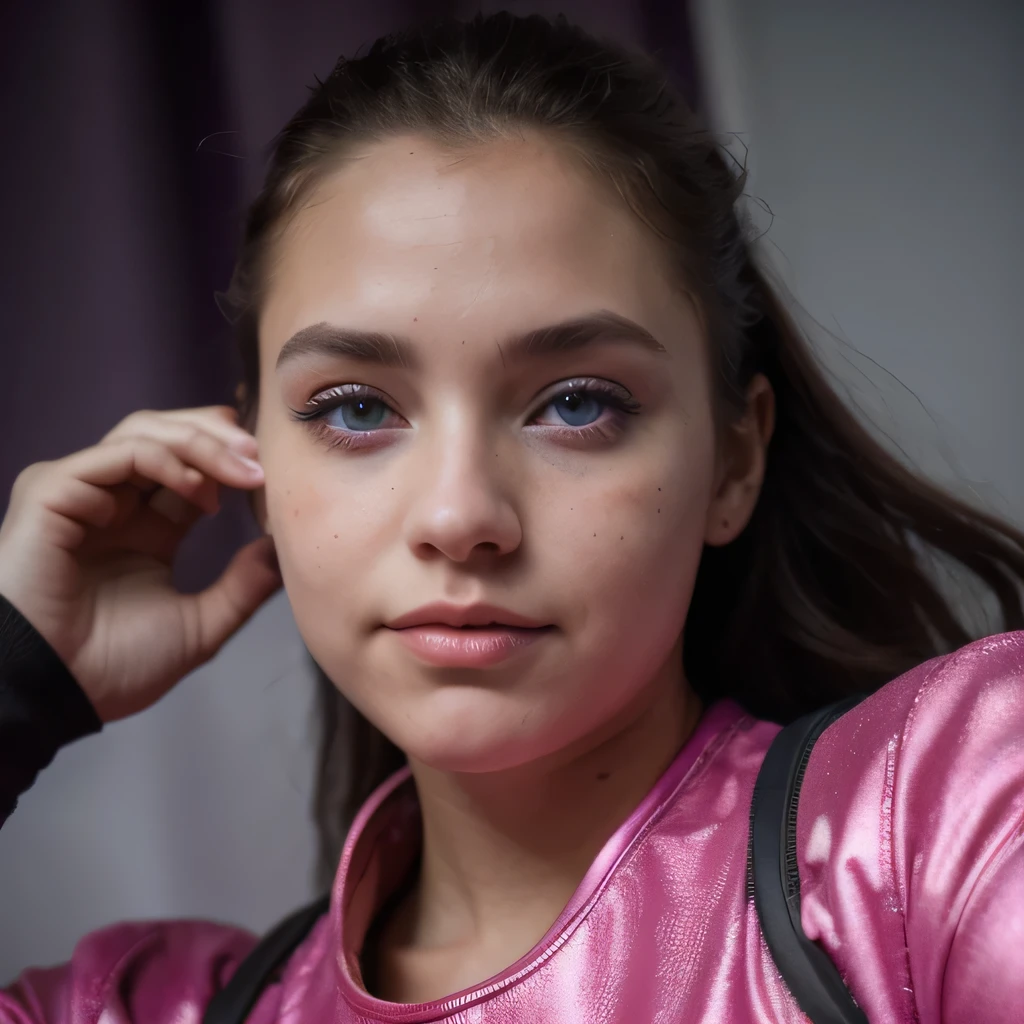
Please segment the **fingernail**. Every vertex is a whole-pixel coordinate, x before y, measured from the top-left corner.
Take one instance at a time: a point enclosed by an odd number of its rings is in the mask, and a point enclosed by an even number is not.
[[[262,475],[263,471],[262,466],[256,461],[243,456],[236,452],[233,452],[234,458],[248,470],[253,473]]]

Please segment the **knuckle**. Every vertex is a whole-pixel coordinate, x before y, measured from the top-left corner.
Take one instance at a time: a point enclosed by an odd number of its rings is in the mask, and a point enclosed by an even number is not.
[[[115,449],[131,453],[135,453],[144,450],[147,444],[147,439],[143,436],[135,434],[125,434],[112,439],[112,445]]]
[[[183,443],[188,447],[192,448],[202,443],[206,435],[204,431],[194,424],[189,424],[184,428],[183,439]]]
[[[27,490],[31,489],[46,472],[49,462],[41,461],[27,466],[20,471],[15,478],[12,487],[12,495],[22,495]]]
[[[150,463],[161,461],[166,448],[163,444],[147,436],[139,435],[132,435],[121,440],[120,445],[132,458],[136,463]]]
[[[107,445],[116,444],[126,439],[144,432],[144,420],[140,419],[138,413],[132,413],[116,425],[102,437],[100,443]]]
[[[114,429],[115,432],[122,433],[143,428],[147,425],[151,423],[155,415],[153,411],[148,409],[136,410],[124,417]]]
[[[204,453],[209,457],[216,455],[223,446],[223,442],[213,434],[201,427],[196,426],[194,431],[190,446],[195,451]]]

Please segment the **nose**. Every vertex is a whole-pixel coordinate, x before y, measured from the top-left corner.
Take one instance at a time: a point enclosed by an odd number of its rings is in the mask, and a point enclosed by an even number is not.
[[[438,437],[418,462],[417,494],[410,507],[406,522],[407,543],[415,556],[426,559],[441,556],[459,564],[488,553],[493,556],[506,555],[518,549],[522,541],[522,525],[511,495],[512,483],[508,468],[492,443],[488,444],[477,430],[474,438],[465,430],[457,437]]]

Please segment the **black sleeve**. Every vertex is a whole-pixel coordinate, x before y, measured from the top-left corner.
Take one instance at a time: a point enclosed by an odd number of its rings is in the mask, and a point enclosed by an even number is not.
[[[87,697],[54,650],[9,600],[0,595],[0,824],[13,812],[19,796],[31,786],[40,770],[50,764],[59,748],[87,734],[99,731],[103,725]]]

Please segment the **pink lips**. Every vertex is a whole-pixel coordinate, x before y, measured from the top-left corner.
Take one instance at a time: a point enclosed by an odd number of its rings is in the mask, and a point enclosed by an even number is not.
[[[548,635],[552,627],[502,608],[480,604],[462,607],[443,603],[435,603],[418,609],[387,623],[387,627],[408,650],[424,662],[439,667],[481,668],[497,664]]]

